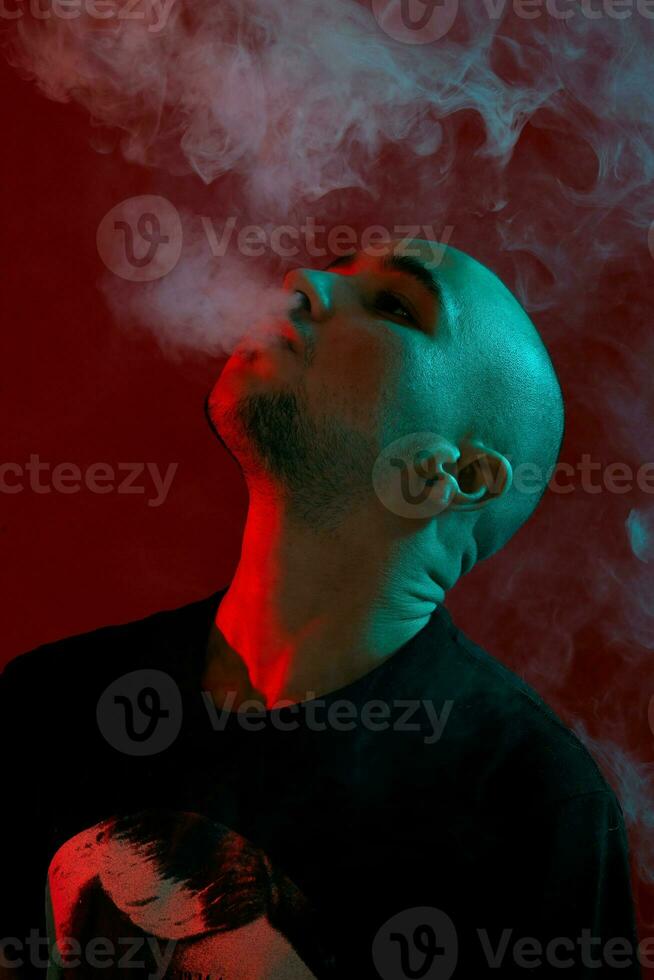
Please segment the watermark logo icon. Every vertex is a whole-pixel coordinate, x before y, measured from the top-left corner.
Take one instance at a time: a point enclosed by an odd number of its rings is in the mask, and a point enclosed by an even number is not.
[[[372,481],[377,496],[386,508],[399,516],[417,519],[430,518],[444,510],[450,501],[454,478],[445,470],[445,463],[454,461],[453,448],[447,440],[435,433],[429,432],[419,432],[406,435],[388,445],[378,456],[373,468]]]
[[[404,910],[391,917],[378,931],[373,942],[372,953],[374,966],[382,980],[449,980],[456,968],[458,953],[458,939],[453,922],[443,911],[432,907],[417,907]]]
[[[428,44],[438,40],[445,36],[454,24],[458,11],[458,0],[373,0],[372,8],[375,17],[382,30],[393,39],[408,44]]]
[[[96,238],[97,248],[103,263],[116,275],[124,280],[144,282],[162,278],[174,268],[180,258],[183,241],[183,232],[180,217],[175,207],[165,198],[155,195],[144,195],[127,199],[114,206],[104,217],[99,225]]]
[[[106,741],[116,750],[132,756],[148,756],[163,751],[171,745],[179,733],[182,719],[182,702],[180,692],[173,678],[163,671],[154,669],[141,669],[123,675],[108,686],[99,699],[96,712],[97,723]]]

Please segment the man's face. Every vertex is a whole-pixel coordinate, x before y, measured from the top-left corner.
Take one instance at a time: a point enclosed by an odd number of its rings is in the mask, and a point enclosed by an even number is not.
[[[321,478],[341,487],[344,494],[371,489],[370,470],[380,450],[397,438],[416,431],[446,432],[451,426],[455,380],[449,348],[447,304],[442,303],[448,268],[454,262],[441,245],[415,241],[408,246],[389,245],[382,255],[357,254],[337,259],[324,270],[301,269],[288,273],[284,285],[297,306],[270,341],[233,353],[209,398],[209,409],[214,426],[247,472],[262,466],[293,490],[301,490],[304,482],[313,479],[315,491]]]

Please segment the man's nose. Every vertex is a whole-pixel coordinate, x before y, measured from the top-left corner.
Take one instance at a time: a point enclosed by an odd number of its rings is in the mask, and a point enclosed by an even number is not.
[[[302,293],[307,297],[310,307],[310,316],[315,321],[323,321],[329,318],[334,312],[334,283],[336,276],[323,271],[308,269],[296,269],[291,271],[284,277],[284,288],[291,292],[298,291]]]

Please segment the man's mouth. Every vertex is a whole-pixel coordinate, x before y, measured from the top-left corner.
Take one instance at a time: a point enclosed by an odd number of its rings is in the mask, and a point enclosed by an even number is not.
[[[288,350],[292,353],[299,356],[306,355],[310,341],[306,328],[302,324],[287,320],[273,327],[258,335],[244,339],[238,346],[235,352],[248,362],[257,358],[266,348]]]

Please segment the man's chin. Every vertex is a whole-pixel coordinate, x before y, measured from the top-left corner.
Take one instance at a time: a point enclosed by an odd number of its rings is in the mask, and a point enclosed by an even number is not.
[[[289,387],[253,385],[240,386],[236,392],[231,385],[222,385],[222,375],[207,399],[206,412],[210,425],[219,440],[246,473],[263,470],[283,478],[295,472],[299,455],[307,452],[306,425],[302,420],[297,396]]]
[[[280,489],[299,520],[311,527],[337,526],[347,513],[353,500],[370,494],[370,483],[375,454],[369,438],[361,433],[346,428],[324,415],[317,420],[312,417],[304,387],[301,383],[297,389],[242,391],[239,399],[226,399],[223,391],[215,389],[208,403],[210,422],[219,439],[242,469],[251,490],[262,477],[268,489],[270,484]]]

